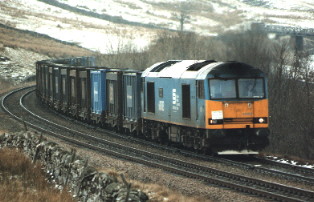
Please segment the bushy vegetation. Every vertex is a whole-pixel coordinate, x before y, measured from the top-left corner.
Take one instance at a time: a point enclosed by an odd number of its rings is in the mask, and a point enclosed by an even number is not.
[[[101,65],[120,68],[130,68],[143,70],[154,63],[171,59],[214,59],[218,61],[235,61],[244,62],[259,68],[268,73],[269,81],[270,127],[272,132],[270,136],[271,143],[265,152],[277,153],[283,155],[296,156],[309,159],[314,159],[314,127],[313,123],[314,117],[314,76],[313,69],[310,68],[309,57],[305,52],[298,51],[287,41],[274,41],[269,39],[265,34],[246,31],[247,32],[229,33],[216,37],[202,37],[192,33],[161,33],[155,43],[142,53],[137,53],[132,47],[122,48],[117,54],[107,55],[99,55]]]
[[[17,150],[13,149],[1,149],[0,152],[0,201],[14,201],[18,202],[45,201],[74,201],[71,195],[66,190],[62,191],[53,188],[54,185],[49,185],[46,180],[43,172],[39,163],[35,165],[23,154]]]

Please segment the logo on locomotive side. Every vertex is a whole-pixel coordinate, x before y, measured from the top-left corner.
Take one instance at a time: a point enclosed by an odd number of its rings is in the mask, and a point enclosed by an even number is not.
[[[178,111],[180,107],[180,100],[179,102],[180,96],[176,93],[176,89],[172,89],[172,100],[173,106],[172,108],[174,112]]]

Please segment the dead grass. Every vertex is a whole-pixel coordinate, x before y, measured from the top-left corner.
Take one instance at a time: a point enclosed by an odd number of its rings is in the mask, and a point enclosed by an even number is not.
[[[185,196],[180,193],[176,192],[165,187],[157,184],[146,184],[132,180],[131,183],[132,183],[132,187],[135,188],[139,189],[148,194],[151,202],[167,201],[168,202],[197,202],[201,201],[206,202],[210,202],[210,200],[200,197],[191,197]]]
[[[35,82],[21,83],[17,85],[14,85],[13,82],[6,80],[0,77],[0,94],[2,94],[10,91],[11,90],[23,87],[25,87],[33,85],[37,84]]]
[[[24,154],[15,149],[1,149],[0,152],[0,201],[14,201],[18,202],[43,201],[65,201],[67,202],[74,201],[70,194],[66,191],[60,191],[52,188],[53,185],[49,185],[46,180],[43,172],[39,163],[34,166],[31,162]]]

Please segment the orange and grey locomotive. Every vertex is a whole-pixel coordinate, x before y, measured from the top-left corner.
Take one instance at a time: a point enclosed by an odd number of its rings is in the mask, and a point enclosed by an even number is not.
[[[37,77],[37,94],[43,102],[61,112],[87,122],[92,123],[121,132],[143,136],[148,139],[165,143],[173,143],[197,150],[206,151],[221,154],[255,154],[267,146],[269,133],[268,124],[268,106],[267,77],[262,71],[247,64],[236,62],[218,62],[211,60],[172,60],[155,64],[141,72],[136,70],[107,68],[107,67],[94,67],[94,58],[90,57],[50,61],[40,61],[36,63]]]
[[[143,81],[143,117],[144,134],[149,136],[154,139],[158,138],[162,141],[169,141],[179,143],[198,150],[208,150],[220,154],[254,154],[268,145],[268,137],[269,133],[268,126],[267,78],[263,72],[246,64],[235,62],[218,62],[210,60],[206,61],[184,60],[186,61],[169,61],[155,65],[145,70],[142,75]]]

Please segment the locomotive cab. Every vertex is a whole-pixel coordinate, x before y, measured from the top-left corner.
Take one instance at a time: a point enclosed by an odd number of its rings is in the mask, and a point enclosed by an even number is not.
[[[208,73],[206,80],[205,107],[206,111],[205,116],[205,122],[209,144],[214,144],[216,148],[214,148],[218,154],[255,154],[260,150],[268,145],[268,137],[269,133],[268,126],[268,107],[267,78],[263,72],[246,64],[234,62],[227,62],[216,66]]]
[[[147,138],[163,142],[167,141],[182,145],[197,150],[210,151],[211,153],[226,154],[255,154],[268,145],[268,116],[267,79],[264,73],[260,70],[246,64],[237,62],[218,62],[211,60],[184,60],[182,61],[173,60],[156,64],[144,71],[142,75],[143,80],[142,101],[143,133]]]

